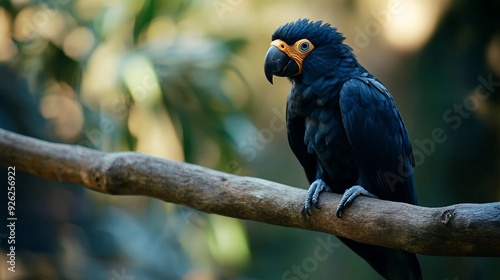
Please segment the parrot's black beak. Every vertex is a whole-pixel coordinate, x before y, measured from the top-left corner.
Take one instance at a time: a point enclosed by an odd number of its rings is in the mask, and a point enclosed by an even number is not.
[[[273,75],[284,77],[292,76],[298,74],[300,70],[298,64],[285,53],[281,51],[275,46],[271,46],[268,51],[265,58],[265,63],[264,67],[266,78],[272,85],[273,81]]]

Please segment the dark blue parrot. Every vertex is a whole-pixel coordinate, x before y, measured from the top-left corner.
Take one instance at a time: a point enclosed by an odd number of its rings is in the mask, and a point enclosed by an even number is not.
[[[337,215],[339,219],[345,209],[357,196],[362,195],[388,200],[416,204],[416,196],[413,175],[414,158],[409,137],[394,100],[388,91],[378,80],[359,64],[350,47],[343,43],[344,37],[333,27],[320,21],[313,22],[303,18],[295,22],[288,23],[278,28],[272,36],[272,42],[265,59],[265,75],[271,84],[273,75],[290,78],[291,88],[287,102],[286,116],[289,145],[304,169],[310,184],[304,207],[305,214],[311,215],[312,205],[319,209],[319,194],[324,191],[344,194],[337,208]],[[419,262],[415,254],[400,250],[359,243],[349,239],[338,237],[341,241],[363,258],[381,275],[387,279],[422,279]]]

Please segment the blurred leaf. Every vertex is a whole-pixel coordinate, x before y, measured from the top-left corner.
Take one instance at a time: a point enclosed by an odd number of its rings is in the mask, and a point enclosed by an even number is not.
[[[167,47],[160,45],[152,45],[143,50],[144,54],[150,56],[151,60],[157,63],[157,72],[161,81],[164,105],[173,119],[179,120],[185,157],[186,161],[194,162],[200,139],[209,138],[214,139],[222,153],[222,158],[226,159],[234,154],[238,136],[227,130],[228,121],[236,116],[240,119],[246,119],[245,124],[251,123],[246,116],[239,111],[228,94],[222,86],[225,71],[234,71],[238,74],[237,69],[229,62],[234,54],[233,49],[241,48],[245,41],[240,39],[230,40],[217,39],[190,35],[182,35],[173,44]],[[248,86],[242,75],[238,75],[242,80],[244,85]],[[239,128],[245,130],[244,126]]]
[[[241,221],[234,219],[216,215],[211,215],[209,218],[211,222],[211,229],[208,241],[208,244],[210,251],[216,260],[225,267],[233,268],[241,268],[249,264],[250,255],[248,243],[246,234]]]
[[[138,43],[139,36],[145,27],[148,27],[152,20],[154,19],[156,6],[156,1],[154,0],[145,0],[145,1],[139,13],[135,18],[133,34],[134,43]]]
[[[193,0],[173,0],[175,1],[162,2],[165,3],[165,7],[174,21],[177,21],[184,16],[184,14],[192,4]],[[162,0],[157,0],[160,1]]]
[[[246,39],[244,38],[232,38],[226,41],[225,42],[225,43],[231,52],[237,53],[243,49],[247,44],[248,43]]]

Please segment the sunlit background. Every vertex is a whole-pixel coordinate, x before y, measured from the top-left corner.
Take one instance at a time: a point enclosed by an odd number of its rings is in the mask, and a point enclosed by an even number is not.
[[[500,3],[494,0],[478,1],[393,0],[273,1],[211,0],[207,1],[157,0],[37,0],[0,1],[0,127],[46,140],[86,146],[108,152],[136,151],[163,158],[194,163],[233,174],[254,176],[303,188],[309,187],[300,166],[288,147],[284,122],[284,111],[289,85],[286,79],[275,79],[274,87],[267,82],[263,73],[263,59],[269,45],[272,32],[283,23],[301,18],[326,21],[338,27],[362,64],[383,82],[394,96],[410,133],[417,162],[415,171],[419,204],[426,206],[441,206],[465,202],[500,201],[500,94],[500,25]],[[6,271],[6,229],[0,229],[0,279],[180,279],[191,280],[236,279],[379,279],[378,275],[362,260],[333,237],[338,246],[329,251],[327,260],[316,260],[313,251],[330,239],[328,235],[211,215],[145,197],[114,197],[92,192],[78,186],[43,180],[26,175],[17,175],[16,274]],[[500,279],[500,258],[444,257],[420,256],[424,279]],[[435,139],[436,130],[445,136],[445,141]]]

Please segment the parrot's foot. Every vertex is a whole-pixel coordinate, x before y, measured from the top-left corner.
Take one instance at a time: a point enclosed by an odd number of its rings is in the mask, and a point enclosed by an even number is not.
[[[325,184],[323,180],[319,179],[316,179],[310,186],[307,192],[306,200],[305,203],[303,211],[309,215],[310,216],[312,216],[311,207],[311,203],[315,208],[320,209],[319,202],[319,197],[320,193],[325,191],[330,192],[332,191],[330,187]]]
[[[356,185],[346,190],[337,208],[336,213],[336,217],[340,218],[344,209],[353,202],[355,198],[361,195],[370,197],[374,198],[378,197],[373,194],[372,194],[362,187],[363,186]]]

